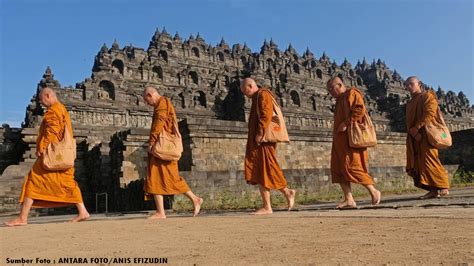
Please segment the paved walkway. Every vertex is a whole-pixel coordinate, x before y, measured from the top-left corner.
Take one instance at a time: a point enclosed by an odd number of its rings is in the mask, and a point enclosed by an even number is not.
[[[413,214],[417,214],[417,210],[436,208],[474,208],[474,187],[466,187],[464,188],[457,188],[450,190],[450,195],[445,197],[432,199],[419,199],[422,193],[415,194],[395,195],[382,196],[382,203],[377,206],[372,206],[370,200],[362,200],[358,201],[358,207],[354,209],[335,210],[336,202],[328,202],[306,205],[299,205],[292,211],[297,212],[320,212],[322,216],[370,216],[382,214],[376,211],[380,209],[390,209],[394,210],[403,209],[413,209]],[[142,212],[97,214],[92,213],[89,221],[130,219],[142,219],[148,216],[152,211],[140,211]],[[55,223],[69,221],[75,215],[52,215],[48,216],[30,217],[29,224]],[[208,211],[203,210],[199,216],[233,216],[246,215],[253,210]],[[191,213],[176,213],[170,212],[167,217],[188,217]],[[0,222],[3,227],[3,222],[12,219],[13,215],[0,215]],[[283,209],[276,209],[275,213],[283,212]],[[433,213],[433,215],[439,215],[439,213]],[[424,210],[423,213],[429,213]]]

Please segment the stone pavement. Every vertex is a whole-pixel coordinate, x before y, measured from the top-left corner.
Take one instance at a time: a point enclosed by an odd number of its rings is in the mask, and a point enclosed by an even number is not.
[[[357,201],[358,207],[354,209],[335,210],[336,202],[326,202],[314,204],[297,206],[293,211],[296,212],[319,212],[321,216],[361,216],[387,215],[396,216],[395,212],[383,213],[378,210],[411,210],[410,217],[419,213],[424,216],[443,215],[441,209],[452,208],[462,208],[469,213],[474,206],[474,187],[463,187],[450,190],[450,195],[445,197],[432,199],[417,199],[424,193],[397,195],[382,195],[382,203],[378,206],[372,206],[369,199]],[[88,221],[112,220],[133,219],[142,219],[147,217],[153,211],[140,211],[142,212],[124,213],[110,213],[106,214],[102,213],[98,214],[91,213],[91,217]],[[69,221],[75,215],[52,215],[48,216],[30,217],[29,224],[57,223]],[[252,210],[241,210],[209,211],[203,210],[199,216],[235,216],[248,215]],[[167,214],[169,218],[174,217],[185,217],[190,216],[190,212],[184,212],[176,213],[171,211]],[[3,222],[12,219],[12,214],[5,215],[0,215],[0,222],[3,227]],[[282,209],[274,209],[275,213],[287,213]],[[433,214],[429,212],[430,209],[440,209]]]
[[[455,188],[450,190],[450,196],[422,200],[418,198],[424,194],[424,192],[414,194],[414,193],[399,195],[388,195],[385,197],[382,193],[382,201],[380,205],[376,206],[371,206],[371,201],[367,199],[359,201],[356,197],[357,205],[358,205],[356,210],[365,209],[374,209],[389,208],[393,209],[406,208],[428,208],[432,207],[455,206],[473,207],[474,201],[474,187],[466,187],[462,188]],[[329,210],[334,209],[336,203],[332,202],[322,203],[299,206],[299,210]],[[355,210],[353,209],[344,209],[347,210]]]

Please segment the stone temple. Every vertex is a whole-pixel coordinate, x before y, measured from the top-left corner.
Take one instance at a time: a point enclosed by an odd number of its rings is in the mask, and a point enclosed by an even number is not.
[[[255,187],[246,184],[242,174],[247,130],[246,120],[251,102],[244,98],[239,89],[239,80],[250,75],[261,85],[270,85],[280,102],[289,130],[291,143],[278,145],[278,154],[280,163],[291,186],[299,189],[301,193],[317,193],[330,186],[330,167],[331,132],[334,103],[325,89],[325,83],[331,76],[340,76],[348,87],[358,87],[364,93],[367,107],[378,131],[379,144],[370,150],[370,171],[382,189],[410,186],[410,181],[404,173],[405,157],[404,108],[409,96],[403,87],[404,79],[380,60],[369,63],[364,59],[353,66],[346,59],[340,66],[325,54],[318,58],[308,49],[301,55],[290,45],[283,51],[272,41],[264,41],[259,52],[253,52],[244,44],[228,45],[223,39],[215,46],[208,44],[199,34],[184,40],[176,33],[173,37],[163,29],[155,32],[147,49],[131,46],[122,47],[115,41],[110,49],[104,44],[95,57],[91,76],[73,87],[64,87],[55,79],[51,69],[47,68],[27,108],[22,128],[11,128],[4,124],[0,130],[0,211],[19,209],[17,202],[23,179],[35,160],[35,141],[44,110],[38,104],[37,91],[46,86],[53,88],[70,113],[77,142],[76,178],[81,188],[86,206],[94,212],[96,200],[100,211],[105,209],[104,193],[108,194],[108,211],[126,211],[139,210],[153,206],[143,201],[142,183],[146,170],[146,143],[151,122],[152,109],[146,106],[141,95],[145,85],[152,84],[173,102],[177,112],[185,149],[179,164],[181,173],[187,180],[193,191],[211,200],[225,192],[238,198],[257,191]],[[453,133],[454,146],[440,154],[451,173],[460,165],[471,163],[468,158],[474,157],[473,145],[474,109],[463,92],[457,93],[436,89],[441,109]]]

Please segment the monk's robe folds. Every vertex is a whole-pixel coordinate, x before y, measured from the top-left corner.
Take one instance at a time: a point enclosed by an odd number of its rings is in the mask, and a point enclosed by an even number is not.
[[[147,176],[144,183],[145,199],[149,200],[153,199],[151,194],[164,195],[170,195],[186,193],[190,190],[185,180],[179,174],[177,161],[165,161],[158,158],[149,153],[148,155]],[[168,133],[172,133],[173,124],[176,117],[175,111],[170,100],[167,97],[161,96],[158,102],[154,109],[153,120],[150,132],[149,145],[152,146],[157,140],[160,133],[163,129]]]
[[[331,156],[331,167],[332,183],[340,183],[346,181],[366,185],[371,185],[374,183],[372,178],[368,173],[368,153],[367,148],[351,148],[349,145],[348,134],[348,130],[342,132],[338,132],[338,128],[341,123],[345,123],[348,127],[352,121],[361,121],[365,112],[365,106],[363,98],[360,92],[355,89],[348,89],[336,99],[336,104],[334,114],[333,137]],[[345,108],[349,108],[349,112],[345,109]]]
[[[21,204],[26,196],[34,200],[33,207],[43,208],[59,207],[83,202],[80,189],[77,183],[74,179],[74,167],[61,171],[51,171],[44,169],[41,156],[35,162],[32,168],[25,179],[20,197]],[[44,116],[39,131],[36,144],[38,152],[44,152],[50,142],[59,142],[62,138],[67,125],[69,132],[73,133],[70,117],[64,105],[58,102],[49,107]]]
[[[429,144],[424,126],[436,119],[436,115],[439,108],[436,95],[431,91],[426,91],[414,96],[407,104],[406,109],[406,121],[407,129],[416,127],[421,135],[421,141],[417,141],[408,134],[406,142],[407,148],[407,165],[406,169],[408,174],[414,179],[415,186],[423,189],[430,190],[430,188],[439,188],[437,189],[449,188],[449,182],[447,173],[440,161],[438,155],[438,149]]]
[[[263,143],[259,145],[254,141],[257,134],[263,135],[264,129],[270,124],[273,114],[272,93],[267,89],[261,89],[252,96],[252,103],[249,117],[248,130],[248,136],[244,166],[245,178],[248,183],[254,185],[261,185],[268,189],[281,189],[287,187],[287,182],[277,161],[276,150],[276,143]],[[260,118],[258,116],[257,111],[257,107],[259,108]]]

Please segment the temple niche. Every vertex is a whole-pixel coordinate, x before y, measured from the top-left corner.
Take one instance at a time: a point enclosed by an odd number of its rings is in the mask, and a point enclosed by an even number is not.
[[[111,82],[106,80],[99,82],[98,91],[98,99],[101,100],[114,100],[115,98],[115,91],[114,84]]]
[[[99,103],[114,103],[107,108],[119,109],[123,112],[144,112],[146,106],[140,102],[142,88],[147,84],[156,86],[163,94],[171,97],[179,117],[186,116],[207,117],[212,119],[241,120],[246,118],[241,115],[249,106],[239,103],[243,97],[238,88],[239,80],[245,77],[252,77],[262,86],[270,86],[274,92],[286,115],[295,116],[302,114],[315,119],[331,110],[331,99],[326,97],[325,83],[331,76],[339,76],[348,87],[356,87],[364,93],[369,113],[388,125],[386,131],[403,131],[404,127],[401,117],[404,106],[409,99],[409,95],[403,87],[404,80],[396,70],[392,71],[383,60],[378,59],[369,64],[365,58],[354,66],[346,59],[339,65],[324,52],[318,59],[308,48],[300,56],[290,43],[286,50],[281,50],[273,40],[265,40],[259,52],[253,52],[244,44],[235,44],[231,46],[223,39],[215,46],[210,45],[198,34],[183,40],[177,32],[173,37],[166,30],[156,30],[147,49],[126,45],[122,49],[116,39],[109,49],[105,43],[101,48],[95,58],[91,77],[79,82],[73,90],[62,88],[48,66],[38,87],[48,86],[57,89],[59,94],[63,94],[66,105],[70,99],[79,110],[81,105],[94,106],[92,99],[97,99]],[[463,92],[456,93],[439,88],[436,92],[441,109],[448,120],[455,119],[461,128],[467,128],[472,122],[472,108],[467,98]],[[33,105],[28,107],[25,124],[31,124],[40,114]],[[134,100],[129,100],[130,94]]]

